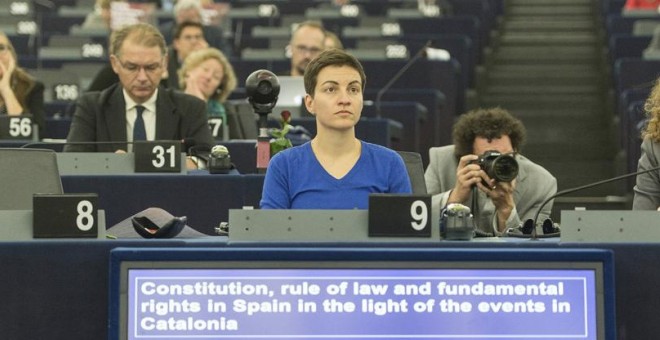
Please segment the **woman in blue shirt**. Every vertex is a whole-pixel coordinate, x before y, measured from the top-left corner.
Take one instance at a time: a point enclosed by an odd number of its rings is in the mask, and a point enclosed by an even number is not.
[[[367,209],[369,193],[411,193],[411,185],[403,160],[396,152],[381,146],[361,141],[355,137],[355,126],[360,118],[363,105],[363,94],[366,78],[362,66],[354,56],[340,50],[332,49],[323,52],[306,66],[304,82],[306,92],[305,103],[307,110],[316,117],[317,134],[310,142],[280,152],[271,159],[267,171],[260,204],[262,209]]]

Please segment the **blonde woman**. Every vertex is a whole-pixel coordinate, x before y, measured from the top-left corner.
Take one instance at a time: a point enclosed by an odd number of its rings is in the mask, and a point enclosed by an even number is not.
[[[182,90],[186,93],[197,97],[203,100],[207,103],[207,110],[209,118],[222,118],[223,136],[215,136],[224,139],[229,139],[226,121],[227,115],[227,109],[224,104],[237,85],[237,80],[233,68],[224,54],[219,50],[215,48],[204,48],[193,52],[186,57],[183,64],[179,70],[179,84]]]
[[[642,171],[654,168],[660,166],[660,79],[658,79],[645,103],[644,107],[648,120],[646,125],[642,132],[643,141],[641,147],[641,156],[638,163],[638,171]],[[642,174],[637,176],[634,189],[633,210],[655,210],[660,208],[660,170]]]
[[[17,55],[13,46],[5,33],[0,32],[0,114],[5,115],[16,116],[24,114],[32,114],[33,122],[37,124],[42,133],[45,125],[45,121],[43,105],[44,97],[44,85],[31,76],[17,64]]]

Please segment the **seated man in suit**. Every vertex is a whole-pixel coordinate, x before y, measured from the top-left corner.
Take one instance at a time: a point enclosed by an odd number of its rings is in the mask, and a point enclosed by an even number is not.
[[[475,110],[462,115],[453,127],[454,145],[430,148],[430,162],[424,174],[428,193],[433,195],[433,204],[443,207],[450,203],[459,203],[469,206],[473,211],[477,229],[487,234],[500,235],[508,228],[519,226],[523,220],[532,219],[542,203],[548,198],[556,193],[557,187],[556,179],[546,170],[520,154],[521,147],[524,142],[526,133],[523,124],[504,110],[499,108]],[[488,151],[493,151],[514,156],[518,164],[518,175],[510,182],[498,182],[487,174],[478,162],[479,157]],[[552,205],[550,201],[539,215],[539,220],[542,221],[550,216]],[[477,187],[477,197],[473,197],[472,187]]]
[[[105,152],[132,151],[130,144],[125,149],[121,149],[122,142],[142,140],[174,140],[193,139],[197,149],[208,149],[214,144],[207,121],[206,106],[202,100],[186,94],[159,86],[166,64],[167,56],[165,42],[159,31],[153,26],[146,24],[134,24],[112,32],[110,46],[110,59],[112,68],[119,78],[120,82],[100,92],[89,92],[81,96],[77,102],[67,142],[77,142],[65,146],[65,151],[80,152]],[[116,140],[119,144],[84,144],[84,142],[106,142]]]

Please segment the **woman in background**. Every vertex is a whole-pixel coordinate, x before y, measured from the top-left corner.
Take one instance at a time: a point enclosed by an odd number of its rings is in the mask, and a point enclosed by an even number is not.
[[[26,114],[32,115],[33,122],[37,124],[42,134],[45,127],[45,118],[43,105],[44,99],[44,85],[31,76],[17,64],[17,55],[13,46],[5,33],[0,32],[0,114],[4,115],[15,116]]]
[[[226,57],[219,49],[213,48],[204,48],[193,52],[186,57],[183,64],[179,70],[179,81],[181,89],[186,93],[197,97],[207,102],[208,118],[221,118],[223,130],[222,139],[228,139],[228,130],[226,122],[227,116],[227,109],[224,104],[237,85],[237,79],[235,74],[233,68]]]
[[[648,118],[648,122],[642,132],[641,156],[638,163],[638,171],[648,170],[660,166],[660,78],[659,78],[646,101],[644,107],[645,112]],[[660,208],[660,170],[644,173],[637,176],[634,188],[633,210],[655,210]]]

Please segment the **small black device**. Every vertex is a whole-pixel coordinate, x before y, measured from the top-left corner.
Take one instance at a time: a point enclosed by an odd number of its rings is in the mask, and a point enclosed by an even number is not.
[[[251,73],[246,80],[245,86],[248,100],[253,107],[255,113],[259,114],[260,116],[267,115],[272,112],[272,108],[276,105],[280,90],[279,80],[275,74],[270,71],[261,69]]]
[[[483,153],[476,162],[477,162],[489,177],[499,182],[510,182],[518,176],[519,166],[513,155],[509,154],[504,154],[494,150],[490,150]]]
[[[229,173],[232,168],[231,160],[229,152],[227,148],[223,145],[217,145],[212,148],[211,153],[209,157],[208,164],[208,169],[211,174],[225,174]]]
[[[270,71],[264,69],[255,71],[248,76],[245,85],[248,101],[251,104],[255,114],[259,116],[258,124],[257,151],[257,159],[256,161],[258,173],[265,173],[267,167],[270,159],[270,145],[267,124],[267,117],[272,111],[277,102],[280,89],[279,81],[276,75]]]

